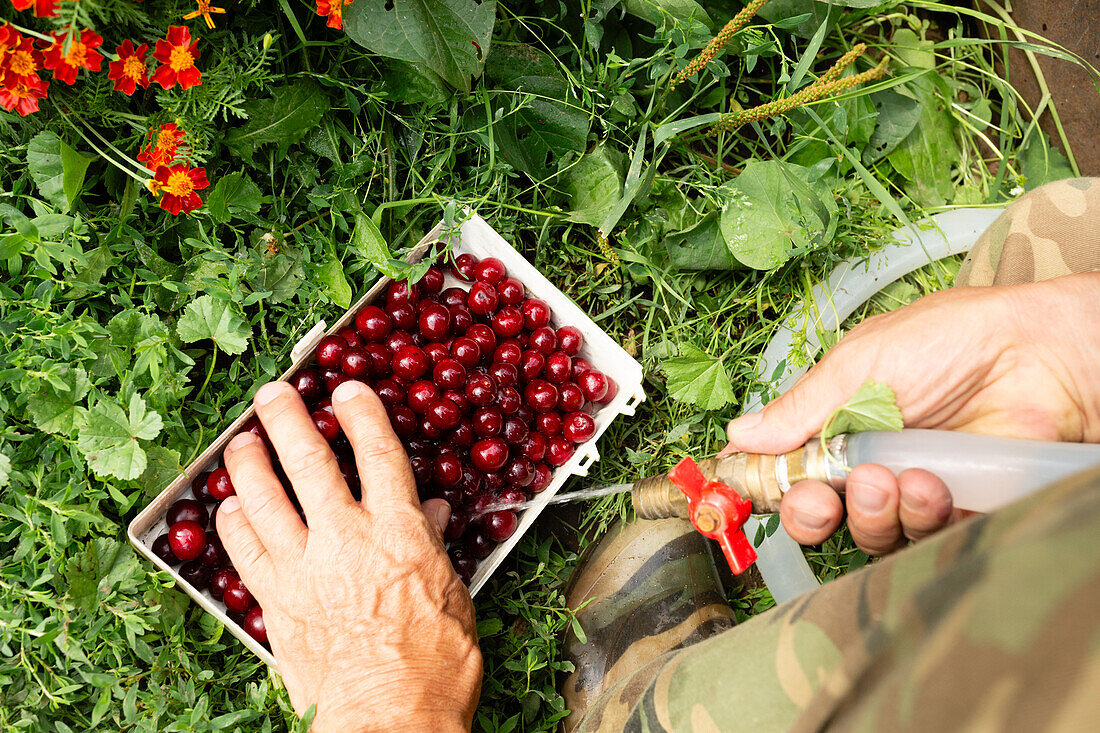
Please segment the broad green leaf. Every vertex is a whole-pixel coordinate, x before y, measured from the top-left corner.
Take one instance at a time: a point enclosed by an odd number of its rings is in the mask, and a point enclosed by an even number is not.
[[[869,95],[878,113],[875,129],[863,154],[864,162],[871,163],[884,157],[893,151],[901,141],[908,137],[919,121],[921,113],[920,102],[891,88]]]
[[[440,104],[450,99],[452,92],[437,73],[422,65],[398,59],[389,59],[382,75],[389,98],[407,104]]]
[[[714,23],[704,8],[695,0],[623,0],[622,6],[628,14],[642,19],[655,26],[662,26],[667,16],[681,22],[696,21],[708,29],[713,28]]]
[[[180,453],[175,450],[169,449],[156,445],[151,445],[146,449],[147,459],[147,465],[145,470],[139,478],[147,497],[152,498],[173,481],[183,472],[183,467],[180,462]]]
[[[355,226],[349,244],[352,249],[369,262],[380,272],[389,277],[396,277],[400,274],[396,267],[391,263],[392,255],[376,223],[362,211],[355,213]]]
[[[62,140],[52,131],[43,131],[34,136],[27,145],[27,167],[41,195],[58,209],[65,210],[69,204],[65,194],[64,183],[64,168],[61,157]]]
[[[718,212],[712,212],[688,229],[670,234],[664,238],[665,247],[673,266],[680,270],[692,271],[741,269],[743,267],[733,256],[721,230]]]
[[[63,171],[63,191],[68,204],[67,208],[72,209],[76,202],[82,189],[87,169],[93,159],[78,152],[70,147],[62,141],[60,148],[60,154]]]
[[[305,278],[301,262],[301,251],[292,256],[285,254],[263,255],[263,266],[249,273],[248,283],[254,291],[271,293],[265,299],[272,303],[281,303],[291,299],[297,292]]]
[[[334,257],[325,261],[318,269],[318,277],[326,292],[336,305],[346,309],[350,307],[353,294],[352,289],[346,278],[341,262]]]
[[[10,458],[0,451],[0,488],[6,487],[9,482],[12,466]]]
[[[207,197],[205,203],[210,216],[219,223],[226,223],[246,212],[254,214],[259,212],[265,200],[258,186],[244,173],[236,171],[222,177]]]
[[[920,108],[920,116],[918,124],[896,147],[887,157],[897,172],[906,179],[905,192],[920,206],[943,206],[952,199],[955,189],[952,180],[953,167],[960,163],[960,154],[955,137],[956,124],[944,101],[929,88],[921,87],[917,92]]]
[[[706,125],[711,125],[719,121],[724,116],[721,112],[716,112],[677,120],[660,125],[654,132],[653,139],[654,145],[658,145],[687,131]]]
[[[601,224],[619,199],[622,187],[622,176],[618,167],[613,163],[604,147],[600,146],[585,155],[575,164],[569,167],[567,193],[569,197],[570,220],[597,226]]]
[[[742,173],[731,184],[732,192],[722,211],[720,221],[721,231],[733,257],[748,267],[764,270],[775,268],[787,261],[794,251],[823,243],[835,227],[835,204],[830,193],[819,184],[806,183],[807,170],[801,167],[777,161],[753,161],[746,164]]]
[[[353,41],[380,55],[421,65],[435,72],[453,87],[467,93],[471,87],[471,77],[478,77],[482,70],[484,55],[489,51],[496,12],[496,0],[357,0],[344,8],[343,14],[344,30]]]
[[[162,419],[156,411],[147,411],[145,401],[136,393],[130,399],[128,415],[115,401],[101,400],[88,410],[78,435],[78,447],[87,459],[92,470],[99,476],[111,476],[126,480],[137,479],[147,467],[147,456],[138,441],[154,439],[162,428]]]
[[[1034,129],[1018,152],[1017,157],[1022,173],[1026,178],[1024,189],[1030,190],[1049,182],[1075,177],[1070,163],[1061,152],[1050,144],[1048,136],[1039,129]]]
[[[68,596],[75,607],[86,611],[91,609],[95,604],[99,579],[99,572],[100,566],[97,543],[94,539],[87,542],[83,552],[69,559],[65,567],[65,577],[69,590]]]
[[[111,338],[111,344],[119,348],[132,348],[148,338],[166,338],[168,334],[167,329],[157,314],[147,314],[135,309],[128,309],[117,314],[108,322],[107,331]]]
[[[229,300],[209,295],[204,295],[189,303],[177,325],[177,333],[183,343],[191,343],[209,338],[223,351],[229,354],[240,354],[246,350],[251,333],[251,326],[240,317]]]
[[[30,397],[27,406],[33,421],[40,430],[52,434],[69,435],[79,426],[84,408],[79,405],[89,391],[90,383],[86,372],[82,367],[65,365],[62,370],[61,385],[44,381],[38,393]]]
[[[721,361],[710,356],[691,344],[684,344],[681,348],[681,356],[662,362],[661,367],[666,376],[668,392],[673,399],[696,406],[703,410],[716,410],[734,402],[735,397],[730,380]]]
[[[501,88],[494,102],[493,136],[502,156],[513,166],[537,180],[543,180],[556,174],[558,160],[567,153],[582,154],[586,145],[589,126],[589,115],[580,105],[552,58],[531,46],[515,45],[494,48],[486,63],[486,76]]]
[[[228,145],[237,150],[244,158],[250,158],[261,145],[271,143],[277,144],[276,158],[280,159],[284,157],[290,145],[296,143],[312,128],[318,124],[330,106],[329,98],[321,87],[309,81],[301,81],[275,89],[271,98],[258,100],[245,105],[249,121],[242,127],[230,133],[227,140]]]
[[[902,415],[897,405],[895,393],[888,385],[867,380],[845,404],[839,408],[830,416],[822,430],[822,436],[826,439],[842,433],[854,433],[871,430],[880,430],[901,431],[904,426]]]

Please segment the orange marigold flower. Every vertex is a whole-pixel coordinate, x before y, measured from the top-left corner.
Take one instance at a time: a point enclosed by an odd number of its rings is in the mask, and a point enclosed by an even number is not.
[[[157,131],[149,130],[148,137],[151,142],[138,154],[137,159],[151,169],[155,171],[161,166],[169,165],[175,158],[179,147],[184,138],[184,131],[180,130],[175,122],[162,125]]]
[[[78,73],[81,68],[96,72],[100,71],[103,57],[96,49],[102,44],[103,38],[90,29],[84,29],[78,37],[71,29],[53,32],[54,42],[44,51],[43,64],[44,68],[53,70],[55,79],[70,85],[74,84]]]
[[[202,16],[208,28],[215,29],[215,24],[210,14],[223,14],[226,12],[224,8],[218,7],[214,7],[211,0],[197,0],[197,10],[183,16],[183,20],[190,20]]]
[[[350,4],[351,0],[316,0],[317,14],[328,18],[326,25],[331,28],[340,29],[343,27],[342,15],[344,6]]]
[[[131,40],[126,39],[115,49],[118,59],[109,63],[108,79],[115,82],[114,89],[130,96],[135,92],[137,85],[147,87],[149,83],[145,56],[149,48],[148,44],[143,44],[135,48]]]
[[[57,8],[59,0],[12,0],[12,3],[16,10],[22,11],[34,6],[34,15],[37,17],[55,17],[58,15]]]
[[[39,86],[40,81],[38,73],[42,65],[42,53],[35,48],[31,39],[16,33],[13,45],[9,47],[3,59],[3,87],[8,88],[13,88],[18,85],[33,87]]]
[[[13,82],[9,86],[5,80],[5,86],[0,87],[0,105],[9,112],[14,110],[24,117],[39,110],[39,99],[47,97],[49,82],[34,75],[31,82],[23,81]]]
[[[184,164],[171,166],[163,165],[157,168],[155,176],[149,187],[161,193],[159,206],[174,215],[190,212],[202,206],[202,201],[196,191],[210,186],[203,167],[191,168]]]
[[[201,84],[201,73],[193,62],[201,55],[197,48],[198,41],[192,42],[188,28],[183,26],[174,26],[169,28],[166,39],[158,40],[154,51],[154,58],[162,64],[153,75],[152,80],[158,83],[166,90],[171,88],[178,82],[183,90]]]

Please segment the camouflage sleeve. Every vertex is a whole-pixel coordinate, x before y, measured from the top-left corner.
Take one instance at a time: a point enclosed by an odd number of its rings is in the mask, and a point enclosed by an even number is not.
[[[1090,730],[1100,715],[1100,552],[1100,470],[1060,483],[994,514],[972,518],[933,537],[710,639],[656,659],[608,690],[592,705],[580,731],[720,731],[913,730]]]

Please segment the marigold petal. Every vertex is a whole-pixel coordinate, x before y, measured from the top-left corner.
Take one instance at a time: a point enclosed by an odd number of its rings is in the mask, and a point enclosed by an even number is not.
[[[177,77],[180,84],[181,88],[185,90],[197,85],[201,85],[201,73],[196,67],[192,66],[178,73]]]
[[[161,85],[163,89],[167,90],[172,88],[176,84],[177,75],[166,63],[157,69],[152,78],[152,81]]]

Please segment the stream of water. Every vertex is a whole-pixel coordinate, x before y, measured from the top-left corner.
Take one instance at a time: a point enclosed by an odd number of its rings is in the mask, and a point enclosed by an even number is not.
[[[624,483],[566,492],[557,494],[545,502],[549,505],[585,501],[626,492],[633,488],[634,483]],[[509,503],[501,502],[490,505],[482,512],[470,518],[474,519],[490,512],[508,509],[515,511],[520,511],[538,502],[538,498],[520,503]]]

